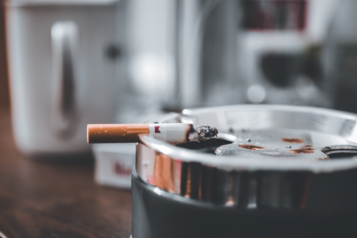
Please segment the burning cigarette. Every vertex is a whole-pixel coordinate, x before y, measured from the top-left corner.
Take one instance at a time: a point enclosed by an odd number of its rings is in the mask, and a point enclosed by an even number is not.
[[[202,126],[193,124],[177,123],[167,123],[163,124],[87,124],[87,143],[131,143],[140,142],[139,135],[144,134],[152,135],[154,138],[173,144],[177,144],[195,141],[199,142],[208,140],[218,135],[218,131],[216,128],[208,126]]]

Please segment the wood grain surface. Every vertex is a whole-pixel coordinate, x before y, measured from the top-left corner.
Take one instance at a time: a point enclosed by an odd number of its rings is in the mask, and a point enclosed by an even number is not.
[[[26,237],[64,237],[69,238],[74,237],[78,238],[91,237],[109,237],[130,238],[131,195],[129,190],[120,190],[101,187],[93,183],[93,161],[89,158],[85,161],[69,163],[37,162],[24,158],[17,149],[13,139],[9,114],[0,111],[0,232],[9,238]]]

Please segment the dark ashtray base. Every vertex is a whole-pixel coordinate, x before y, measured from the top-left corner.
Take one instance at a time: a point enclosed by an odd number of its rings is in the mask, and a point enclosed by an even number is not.
[[[289,209],[242,209],[235,207],[223,206],[215,205],[183,197],[160,190],[156,192],[155,187],[142,181],[133,169],[132,178],[132,233],[134,238],[215,238],[219,237],[230,238],[234,238],[238,237],[243,238],[259,237],[266,238],[287,238],[346,237],[357,237],[357,230],[355,227],[356,213],[348,213],[318,212],[309,210]]]

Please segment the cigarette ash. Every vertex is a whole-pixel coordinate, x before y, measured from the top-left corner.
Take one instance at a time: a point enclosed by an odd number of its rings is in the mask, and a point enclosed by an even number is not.
[[[217,136],[218,132],[217,128],[203,125],[194,125],[196,124],[192,125],[192,129],[188,137],[189,141],[198,141],[196,142],[206,141]]]

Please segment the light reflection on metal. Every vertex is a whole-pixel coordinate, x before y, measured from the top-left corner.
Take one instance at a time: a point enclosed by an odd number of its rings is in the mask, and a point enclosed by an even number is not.
[[[154,190],[153,190],[156,194],[161,195],[162,193],[162,191],[158,188],[154,188]]]
[[[174,159],[162,153],[156,152],[155,160],[153,185],[157,188],[153,191],[158,194],[161,189],[169,192],[179,194],[185,197],[210,202],[216,204],[230,206],[236,206],[249,209],[255,209],[259,207],[290,208],[298,208],[302,206],[303,198],[304,186],[307,186],[306,182],[310,174],[309,172],[289,172],[268,171],[264,172],[260,171],[253,172],[241,171],[226,171],[208,166],[195,162],[185,162]],[[144,168],[145,173],[141,173],[141,177],[146,176],[149,172]]]

